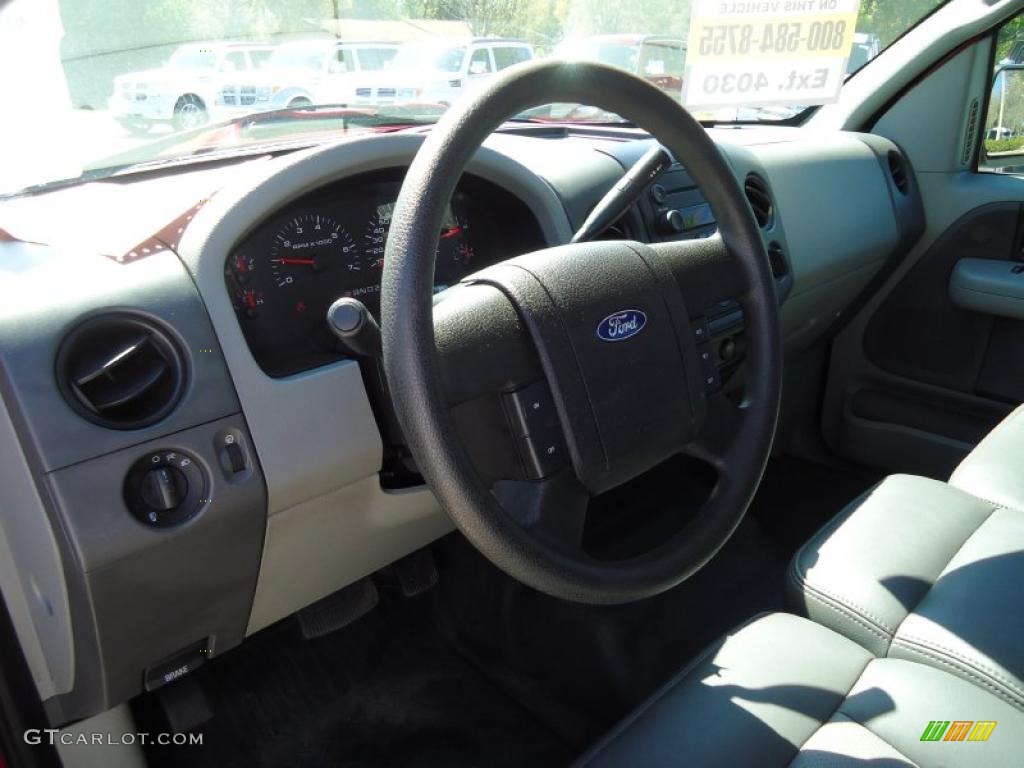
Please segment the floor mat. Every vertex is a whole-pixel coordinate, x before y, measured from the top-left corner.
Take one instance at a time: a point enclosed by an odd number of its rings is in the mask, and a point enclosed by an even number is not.
[[[152,766],[256,766],[297,768],[301,766],[559,766],[567,764],[575,752],[451,648],[437,633],[427,595],[409,599],[384,593],[379,608],[356,623],[323,638],[304,640],[295,622],[287,620],[247,640],[244,645],[193,674],[209,698],[214,717],[201,730],[204,745],[154,748],[147,755]],[[141,722],[155,718],[144,702],[136,708]]]

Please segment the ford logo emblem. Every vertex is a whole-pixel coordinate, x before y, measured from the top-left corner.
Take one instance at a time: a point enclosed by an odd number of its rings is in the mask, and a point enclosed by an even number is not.
[[[615,342],[624,341],[640,333],[647,323],[647,316],[642,310],[629,309],[614,313],[603,319],[597,326],[596,333],[599,339],[606,342]]]

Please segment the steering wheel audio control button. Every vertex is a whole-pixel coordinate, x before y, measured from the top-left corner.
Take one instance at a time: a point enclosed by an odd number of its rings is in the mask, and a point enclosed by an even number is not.
[[[698,345],[698,353],[701,363],[702,378],[705,390],[708,392],[715,392],[721,387],[721,376],[717,364],[716,357],[712,348],[711,344]]]
[[[535,440],[532,436],[521,437],[519,443],[528,479],[537,480],[549,477],[565,465],[565,450],[560,436],[552,440]]]
[[[527,475],[531,479],[538,479],[549,476],[564,465],[566,452],[561,427],[551,394],[545,382],[540,381],[506,396],[506,409],[512,423],[512,428]]]
[[[552,396],[545,382],[541,381],[530,385],[507,396],[508,411],[512,419],[514,432],[518,436],[531,435],[555,430],[560,432],[560,427]]]
[[[691,320],[691,327],[694,338],[697,344],[702,344],[710,339],[710,332],[707,318],[702,316]]]

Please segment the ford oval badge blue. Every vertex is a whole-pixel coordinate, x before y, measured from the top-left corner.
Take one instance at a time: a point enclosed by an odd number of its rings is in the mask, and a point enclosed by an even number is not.
[[[638,334],[645,326],[647,322],[647,316],[643,311],[634,309],[627,309],[615,313],[603,319],[598,325],[596,331],[598,337],[604,342],[617,342],[624,341]]]

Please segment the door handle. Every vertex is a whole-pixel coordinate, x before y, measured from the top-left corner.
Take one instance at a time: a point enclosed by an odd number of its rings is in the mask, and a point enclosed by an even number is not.
[[[991,315],[1024,320],[1024,264],[1003,260],[964,258],[957,262],[952,272],[949,285],[949,293],[952,303],[959,308]]]

